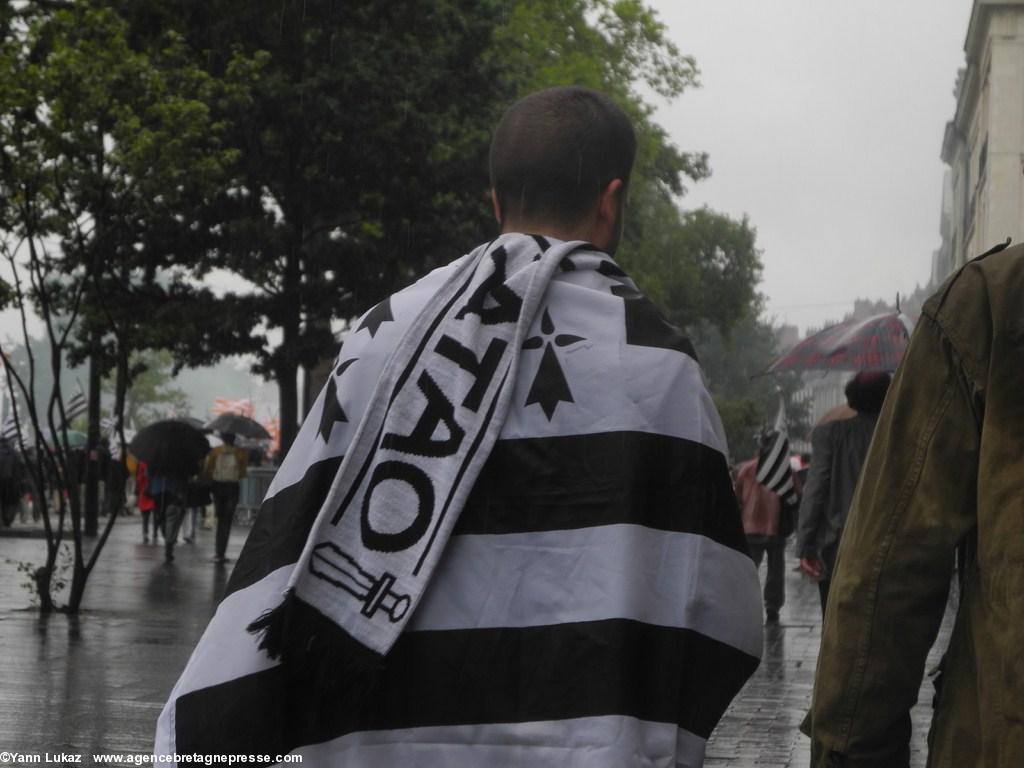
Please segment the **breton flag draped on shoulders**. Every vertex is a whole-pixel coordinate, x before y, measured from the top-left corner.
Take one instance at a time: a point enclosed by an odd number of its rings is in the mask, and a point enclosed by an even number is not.
[[[337,766],[544,766],[701,765],[707,736],[760,660],[762,643],[759,587],[733,496],[720,423],[689,342],[663,319],[610,257],[586,244],[508,233],[376,305],[347,337],[333,372],[270,489],[222,601],[160,715],[157,753],[302,754],[306,763]]]
[[[762,433],[760,437],[756,480],[778,496],[785,504],[794,505],[799,501],[794,482],[790,458],[790,449],[787,434],[784,403],[780,402],[779,408],[773,428]]]

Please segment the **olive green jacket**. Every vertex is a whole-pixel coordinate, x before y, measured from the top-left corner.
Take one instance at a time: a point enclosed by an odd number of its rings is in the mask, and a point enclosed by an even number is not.
[[[1017,246],[971,262],[927,302],[882,411],[842,538],[823,631],[811,717],[813,766],[906,766],[910,731],[910,709],[917,699],[927,654],[939,627],[953,573],[955,547],[965,541],[976,551],[965,571],[965,586],[947,654],[944,678],[930,734],[929,766],[1024,766],[1024,247]]]

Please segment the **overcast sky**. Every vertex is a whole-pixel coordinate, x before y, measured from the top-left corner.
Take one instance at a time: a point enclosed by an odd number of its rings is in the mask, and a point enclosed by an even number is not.
[[[683,207],[706,206],[737,217],[747,214],[757,231],[765,269],[762,290],[768,298],[769,314],[779,321],[805,326],[843,317],[856,297],[894,299],[928,280],[932,252],[938,247],[943,164],[939,156],[944,127],[953,114],[955,77],[964,60],[963,45],[972,4],[970,0],[650,0],[680,50],[696,57],[703,85],[668,105],[661,102],[656,118],[680,148],[709,152],[713,176],[691,188]]]

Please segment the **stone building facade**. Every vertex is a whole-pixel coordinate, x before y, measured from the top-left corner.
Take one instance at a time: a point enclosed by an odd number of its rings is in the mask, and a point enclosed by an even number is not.
[[[941,157],[950,167],[950,217],[944,229],[944,254],[936,260],[933,277],[941,278],[970,259],[1009,237],[1018,243],[1024,239],[1024,0],[974,0],[965,43],[966,67],[959,72],[956,87],[957,104],[954,117],[946,124]]]

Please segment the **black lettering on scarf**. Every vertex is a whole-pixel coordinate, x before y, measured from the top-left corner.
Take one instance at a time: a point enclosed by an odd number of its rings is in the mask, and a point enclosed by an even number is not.
[[[427,371],[423,371],[418,380],[418,387],[426,398],[426,405],[411,435],[402,435],[391,433],[384,435],[380,448],[393,450],[408,454],[429,457],[443,457],[455,454],[458,450],[466,431],[455,422],[454,407]],[[448,433],[448,437],[440,440],[432,438],[437,428],[442,422]]]
[[[364,546],[372,550],[387,552],[396,552],[404,550],[417,543],[427,530],[433,515],[435,496],[432,481],[423,471],[409,463],[397,461],[383,461],[375,467],[365,494],[361,511],[361,535]],[[416,514],[414,518],[406,528],[395,532],[382,532],[375,529],[371,523],[370,516],[373,494],[377,486],[387,481],[403,482],[411,487],[418,499]]]
[[[473,351],[445,334],[439,341],[435,349],[438,354],[455,363],[466,372],[475,377],[475,382],[462,402],[462,406],[474,412],[478,410],[500,362],[503,354],[508,345],[503,339],[492,339],[482,358],[478,360]]]
[[[494,265],[494,271],[481,283],[456,316],[456,319],[463,319],[470,313],[477,314],[485,326],[509,322],[513,323],[517,322],[522,302],[521,298],[505,284],[507,255],[504,247],[498,247],[490,255]],[[489,298],[493,302],[493,306],[485,306]]]

